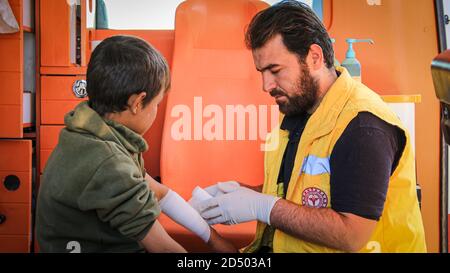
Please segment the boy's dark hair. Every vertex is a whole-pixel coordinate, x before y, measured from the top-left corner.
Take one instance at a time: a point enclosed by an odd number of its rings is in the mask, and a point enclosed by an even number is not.
[[[307,55],[312,44],[317,44],[322,48],[327,68],[332,68],[334,61],[334,53],[330,38],[324,26],[320,20],[309,6],[301,2],[300,1],[283,1],[259,12],[252,20],[246,33],[246,44],[249,49],[254,50],[263,47],[266,42],[278,34],[280,34],[287,49],[298,56],[303,63]]]
[[[158,95],[161,88],[165,92],[170,86],[170,75],[169,68],[166,61],[157,50],[145,41],[139,38],[131,36],[114,36],[104,40],[96,47],[91,56],[87,71],[87,92],[89,99],[89,104],[99,115],[103,116],[107,113],[121,112],[127,109],[128,100],[131,95],[146,91],[146,96],[144,99],[144,106],[148,104],[152,99]]]

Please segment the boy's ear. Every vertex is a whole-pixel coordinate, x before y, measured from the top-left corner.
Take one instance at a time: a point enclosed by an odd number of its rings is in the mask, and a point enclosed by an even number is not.
[[[146,92],[142,91],[141,93],[131,95],[128,100],[128,105],[130,106],[130,110],[133,114],[137,114],[139,109],[140,110],[143,107],[143,103],[144,99],[146,96]]]

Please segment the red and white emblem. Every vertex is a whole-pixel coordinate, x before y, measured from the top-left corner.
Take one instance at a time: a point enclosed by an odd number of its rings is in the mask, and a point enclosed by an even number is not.
[[[325,192],[315,187],[309,187],[304,190],[302,194],[302,205],[304,206],[316,208],[323,208],[327,207],[328,202],[328,198]]]

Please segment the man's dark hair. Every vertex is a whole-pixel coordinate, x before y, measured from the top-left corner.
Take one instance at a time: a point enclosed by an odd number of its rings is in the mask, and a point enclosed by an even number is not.
[[[128,100],[131,95],[146,92],[146,96],[143,103],[146,105],[154,98],[158,95],[160,90],[166,91],[170,86],[170,75],[169,68],[166,61],[158,51],[145,41],[139,38],[131,36],[114,36],[104,40],[96,47],[91,56],[87,71],[87,92],[89,99],[89,104],[99,115],[103,116],[107,113],[121,112],[127,109]]]
[[[333,67],[334,59],[334,53],[330,38],[324,26],[320,20],[309,6],[301,2],[300,1],[283,1],[259,12],[252,20],[246,33],[246,44],[249,49],[254,50],[263,47],[265,43],[278,34],[280,34],[287,49],[298,56],[303,63],[307,55],[312,44],[317,44],[322,48],[326,65],[329,69]]]

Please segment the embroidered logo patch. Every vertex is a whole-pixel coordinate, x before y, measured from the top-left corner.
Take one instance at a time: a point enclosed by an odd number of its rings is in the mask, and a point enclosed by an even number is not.
[[[304,206],[316,208],[322,208],[327,207],[328,202],[328,198],[325,192],[324,192],[318,188],[314,187],[310,187],[305,189],[302,194],[302,205]]]

